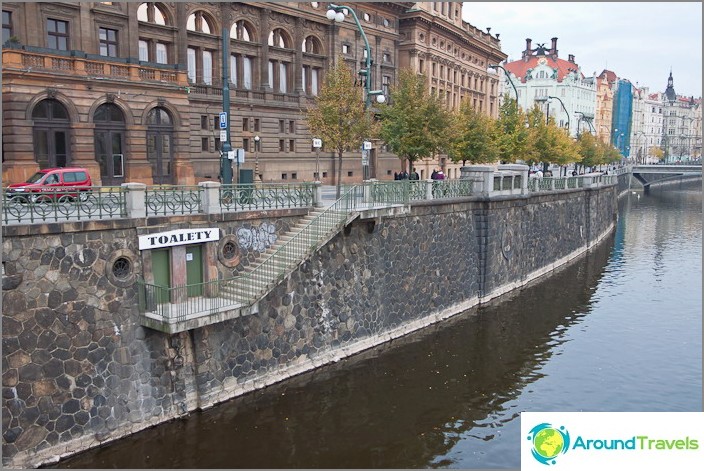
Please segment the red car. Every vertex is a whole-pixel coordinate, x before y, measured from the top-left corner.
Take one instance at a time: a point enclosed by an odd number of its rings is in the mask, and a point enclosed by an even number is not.
[[[38,202],[56,199],[63,200],[79,198],[83,199],[88,196],[88,192],[93,185],[88,171],[84,168],[50,168],[39,171],[22,183],[9,184],[6,195],[11,198],[18,198],[27,201]]]

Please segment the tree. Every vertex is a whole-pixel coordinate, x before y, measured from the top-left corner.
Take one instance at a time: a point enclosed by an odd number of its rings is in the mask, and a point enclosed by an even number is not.
[[[664,150],[660,148],[655,146],[651,146],[649,149],[648,155],[659,161],[663,159],[664,155]]]
[[[345,64],[343,57],[339,57],[329,68],[316,101],[316,106],[309,108],[306,115],[307,122],[312,134],[318,136],[322,139],[325,146],[336,151],[338,158],[337,170],[333,164],[333,175],[336,179],[337,191],[337,199],[341,195],[341,178],[343,151],[360,148],[363,140],[374,138],[377,130],[372,114],[366,111],[363,96],[363,88],[355,87],[352,70]]]
[[[498,149],[499,159],[504,162],[514,162],[517,160],[529,161],[530,147],[532,147],[531,136],[527,125],[527,116],[519,107],[516,100],[507,98],[501,106],[499,110],[499,116],[496,124],[497,132],[497,138],[496,142]]]
[[[598,164],[600,159],[599,154],[599,146],[605,145],[603,142],[590,133],[581,133],[577,141],[578,153],[580,157],[579,163],[584,167],[592,167]]]
[[[480,163],[495,162],[499,157],[498,136],[496,122],[490,117],[478,111],[469,104],[469,100],[464,100],[461,104],[459,111],[452,116],[452,131],[448,151],[449,157],[455,162],[462,161],[464,166],[468,160],[472,163]]]
[[[402,70],[399,74],[398,83],[391,88],[389,104],[382,106],[380,115],[381,121],[380,137],[384,140],[390,150],[409,163],[409,174],[413,171],[412,164],[417,160],[431,156],[446,149],[448,142],[448,129],[450,125],[450,117],[439,97],[428,92],[425,77],[417,74],[410,70]]]

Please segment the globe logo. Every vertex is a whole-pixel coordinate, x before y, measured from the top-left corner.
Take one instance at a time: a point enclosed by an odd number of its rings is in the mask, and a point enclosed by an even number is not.
[[[546,465],[556,464],[556,459],[558,455],[566,453],[569,448],[570,442],[570,437],[564,426],[557,428],[552,427],[550,423],[541,423],[530,430],[529,435],[527,439],[532,442],[532,456],[539,462]]]

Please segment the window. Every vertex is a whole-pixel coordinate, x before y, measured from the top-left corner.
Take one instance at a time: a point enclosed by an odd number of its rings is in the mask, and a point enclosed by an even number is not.
[[[280,139],[279,142],[279,150],[280,152],[284,152],[285,150],[285,141],[282,139]]]
[[[289,150],[290,152],[294,152],[295,150],[295,141],[294,139],[290,139],[289,142]]]
[[[347,44],[342,44],[342,53],[345,54],[349,54],[349,45]]]
[[[232,27],[230,31],[230,38],[242,41],[250,42],[254,42],[255,38],[252,32],[253,31],[251,27],[248,23],[243,20],[239,20]]]
[[[419,69],[420,73],[424,73],[425,71],[425,63],[423,59],[419,60]]]
[[[209,51],[204,51],[202,55],[203,65],[203,81],[205,84],[212,85],[213,73],[213,68],[212,53]]]
[[[141,61],[145,61],[145,62],[149,60],[148,49],[148,45],[147,41],[143,40],[139,40],[138,44],[139,52],[139,60]]]
[[[295,120],[290,120],[289,123],[289,133],[294,134],[295,134]]]
[[[12,25],[12,12],[3,10],[2,13],[2,29],[3,27],[2,43],[4,44],[13,36]]]
[[[291,176],[292,179],[295,180],[297,179],[297,173],[292,173]]]
[[[349,177],[353,177],[353,171],[348,171],[347,176]]]
[[[247,138],[243,138],[242,142],[243,142],[242,148],[246,150],[248,153],[250,150],[250,140]]]
[[[283,173],[281,176],[282,181],[283,180],[287,180],[287,174]]]
[[[371,21],[371,18],[369,13],[364,13],[363,16],[364,21],[369,22]]]
[[[156,46],[156,62],[160,64],[168,64],[168,60],[167,45],[163,43],[157,43]]]
[[[209,149],[209,139],[206,137],[202,137],[201,140],[201,147],[202,151],[208,151]]]
[[[384,95],[388,97],[390,92],[390,76],[382,76],[382,90]]]
[[[52,19],[47,19],[47,47],[52,49],[63,50],[68,50],[69,44],[69,26],[67,21],[64,21]]]
[[[383,53],[382,57],[383,61],[384,62],[388,63],[391,62],[391,55],[388,53]]]
[[[283,119],[280,119],[279,122],[279,130],[282,135],[285,131],[285,123]]]
[[[201,129],[203,130],[207,130],[208,128],[208,119],[207,115],[202,115],[201,118]]]
[[[279,62],[279,91],[282,93],[287,93],[288,89],[287,90],[288,76],[288,64],[283,62]]]
[[[100,27],[99,30],[99,43],[100,55],[104,56],[113,57],[118,57],[118,34],[117,30],[105,28]]]
[[[195,83],[196,79],[196,50],[188,47],[187,52],[187,56],[188,78],[190,82]]]
[[[260,130],[260,120],[259,118],[255,118],[254,121],[254,130],[255,132],[259,132]]]
[[[288,34],[284,30],[280,28],[276,28],[270,32],[268,40],[268,45],[275,47],[291,49],[292,47],[292,42]]]
[[[205,17],[203,11],[196,11],[190,15],[187,21],[187,30],[209,34],[212,34],[213,28],[211,27],[209,19]]]
[[[242,62],[243,68],[243,85],[242,83],[243,88],[248,90],[252,88],[252,60],[248,57],[244,57]]]
[[[159,6],[154,3],[151,2],[147,3],[143,3],[139,6],[137,11],[138,21],[148,22],[160,25],[167,25],[166,16],[160,8]]]
[[[388,19],[384,18],[382,21],[383,26],[385,27],[389,27],[390,25],[390,21]]]
[[[242,121],[242,129],[244,132],[248,132],[249,130],[249,118],[244,118],[243,116]]]

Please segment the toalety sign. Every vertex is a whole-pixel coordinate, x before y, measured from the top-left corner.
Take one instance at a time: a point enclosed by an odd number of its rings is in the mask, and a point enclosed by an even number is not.
[[[220,235],[219,228],[200,228],[198,229],[182,229],[144,235],[139,236],[139,250],[146,250],[180,245],[200,243],[220,240]]]
[[[603,469],[698,469],[704,461],[704,414],[700,412],[584,412],[577,413],[550,412],[522,412],[521,417],[521,470],[560,469],[572,471]]]

